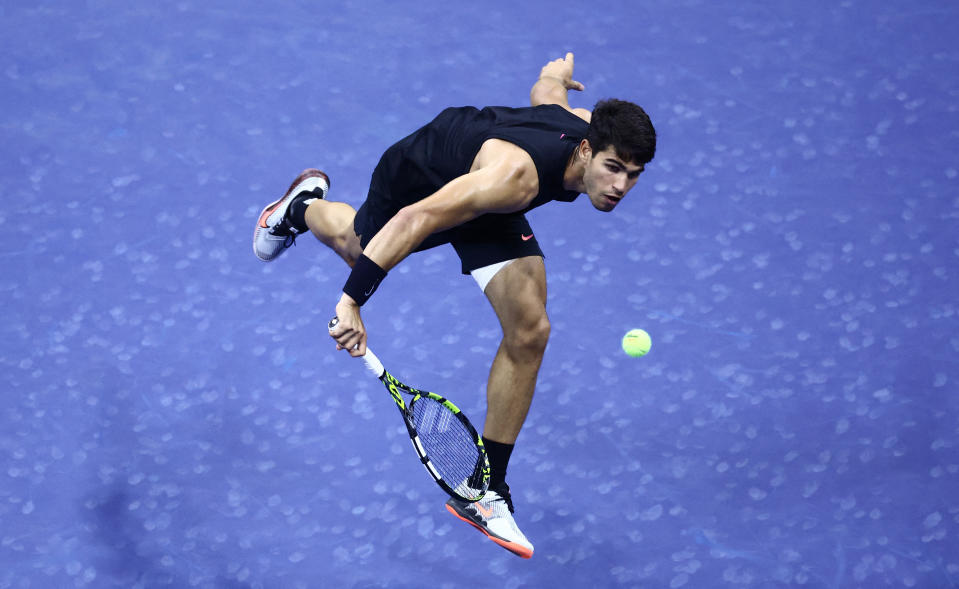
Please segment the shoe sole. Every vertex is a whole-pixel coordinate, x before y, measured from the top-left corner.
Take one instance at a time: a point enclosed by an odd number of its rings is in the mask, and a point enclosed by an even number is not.
[[[289,197],[298,186],[308,179],[316,177],[322,178],[326,182],[328,191],[330,184],[329,177],[323,172],[317,169],[309,168],[300,173],[292,183],[284,195],[279,199],[268,205],[262,210],[255,228],[254,235],[254,251],[256,254],[256,239],[260,230],[269,228],[266,222],[267,218]],[[270,261],[261,259],[257,253],[258,258],[264,261]]]
[[[509,541],[494,534],[485,528],[463,515],[447,504],[446,508],[449,512],[462,521],[469,524],[482,533],[488,538],[502,547],[522,558],[529,559],[533,556],[533,550],[514,542]]]

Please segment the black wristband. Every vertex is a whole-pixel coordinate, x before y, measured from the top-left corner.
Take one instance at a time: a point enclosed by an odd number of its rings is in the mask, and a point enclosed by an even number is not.
[[[353,298],[359,306],[363,305],[375,291],[380,283],[388,273],[362,253],[354,265],[350,274],[343,288],[343,292]]]

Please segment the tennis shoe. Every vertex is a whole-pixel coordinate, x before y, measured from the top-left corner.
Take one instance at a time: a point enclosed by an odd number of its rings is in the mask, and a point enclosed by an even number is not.
[[[259,259],[269,262],[275,259],[294,243],[296,237],[301,231],[291,225],[288,215],[290,205],[296,197],[305,192],[310,192],[317,198],[323,199],[329,188],[329,178],[324,172],[311,168],[303,171],[293,182],[283,197],[265,207],[258,218],[253,239],[253,251]]]
[[[473,526],[497,544],[523,558],[532,558],[533,546],[518,527],[513,517],[513,508],[508,486],[504,484],[494,489],[490,489],[479,502],[467,502],[452,497],[446,504],[447,510],[460,519]]]

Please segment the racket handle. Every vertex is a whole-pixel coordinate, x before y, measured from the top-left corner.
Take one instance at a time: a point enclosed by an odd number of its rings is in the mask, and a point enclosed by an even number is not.
[[[367,347],[365,354],[362,358],[364,361],[368,369],[378,378],[382,378],[385,373],[385,369],[382,363],[374,353]]]
[[[377,378],[381,378],[385,373],[385,368],[376,355],[367,347],[366,353],[362,357],[367,367]],[[338,322],[338,317],[333,317],[328,324],[328,329],[332,330]]]

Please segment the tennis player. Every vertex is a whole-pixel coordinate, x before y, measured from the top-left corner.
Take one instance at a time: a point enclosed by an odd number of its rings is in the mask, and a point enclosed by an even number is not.
[[[574,56],[570,53],[545,65],[530,92],[531,107],[447,108],[429,123],[387,149],[374,170],[367,198],[357,211],[345,203],[326,200],[330,179],[320,170],[307,169],[297,177],[283,197],[267,206],[258,218],[253,245],[257,257],[272,262],[292,244],[297,235],[308,231],[338,254],[352,268],[334,312],[339,321],[331,333],[338,347],[356,357],[365,354],[367,335],[359,312],[391,269],[411,253],[450,243],[461,260],[463,274],[471,274],[490,302],[501,324],[503,337],[491,366],[487,388],[487,411],[483,435],[491,466],[490,490],[480,502],[468,503],[450,499],[447,509],[517,555],[530,558],[534,548],[513,519],[514,506],[506,479],[507,465],[530,406],[550,330],[545,306],[547,297],[544,255],[523,213],[552,201],[572,201],[584,192],[597,210],[611,212],[632,188],[655,152],[656,134],[645,111],[633,103],[617,100],[600,101],[592,111],[569,106],[568,90],[583,90],[583,84],[573,80]]]

